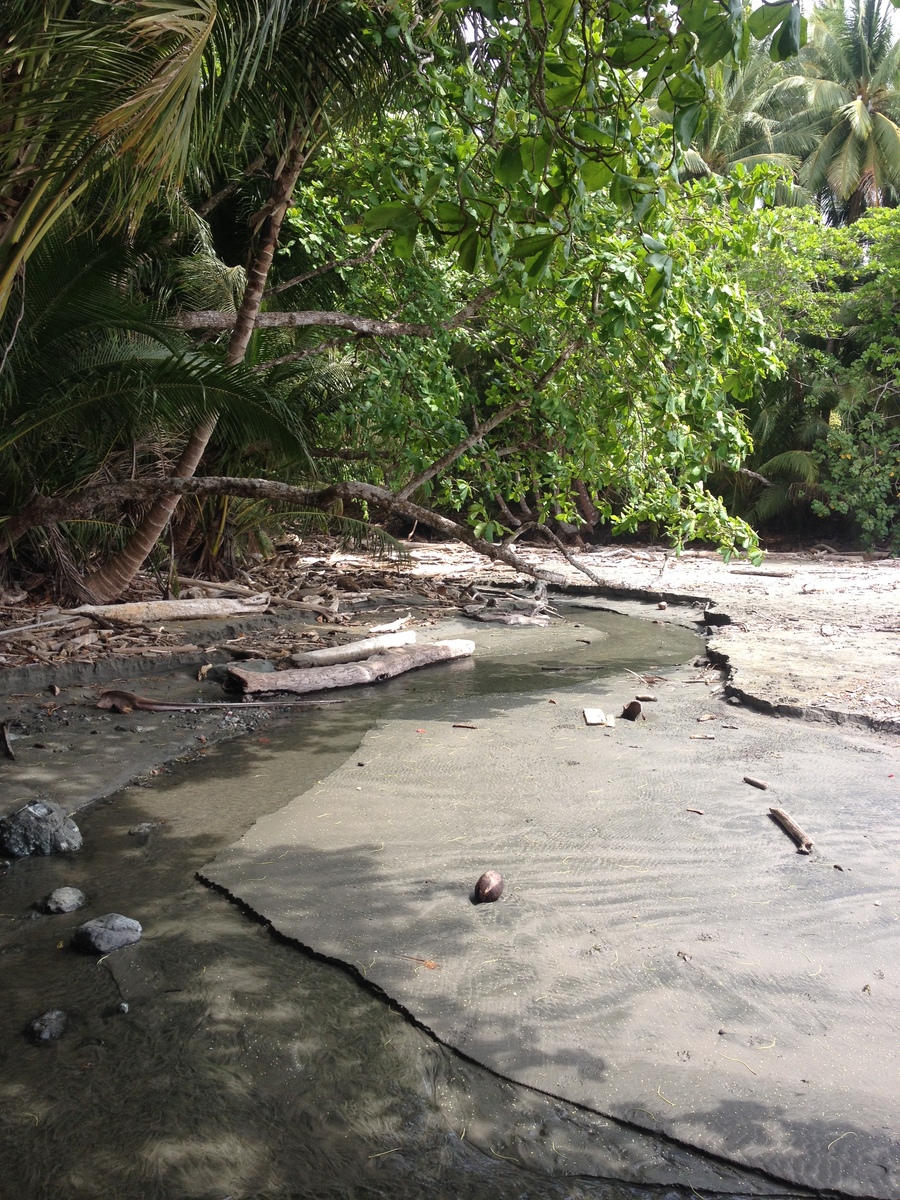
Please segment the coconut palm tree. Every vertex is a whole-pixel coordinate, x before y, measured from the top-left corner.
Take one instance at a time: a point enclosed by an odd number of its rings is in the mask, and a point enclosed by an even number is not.
[[[852,223],[869,207],[896,204],[900,198],[900,41],[895,39],[891,5],[879,0],[829,0],[813,9],[809,43],[800,56],[801,71],[792,82],[805,87],[805,101],[789,125],[791,134],[809,147],[799,177],[804,186],[817,196],[831,224]]]
[[[161,186],[174,188],[188,173],[194,186],[216,182],[216,195],[207,194],[204,210],[232,188],[242,172],[268,176],[267,195],[251,222],[246,282],[224,358],[225,366],[239,365],[247,354],[285,214],[299,176],[332,126],[383,100],[400,67],[408,71],[409,54],[401,40],[371,36],[373,28],[389,24],[389,12],[364,0],[348,4],[341,0],[123,0],[114,4],[85,4],[80,0],[9,0],[16,20],[0,31],[0,74],[12,104],[0,129],[0,283],[0,312],[17,286],[24,291],[23,268],[41,240],[69,208],[105,225],[134,227]],[[97,599],[117,596],[139,568],[172,515],[173,500],[154,505],[126,548],[85,582]],[[192,432],[174,468],[176,475],[193,475],[215,427],[217,414],[211,410]]]
[[[771,61],[766,42],[753,47],[747,62],[738,67],[723,61],[708,69],[708,100],[690,149],[685,152],[682,173],[685,178],[714,174],[725,174],[739,163],[749,169],[761,164],[776,164],[794,173],[799,167],[796,142],[785,129],[785,120],[791,116],[795,98],[802,93],[803,84],[790,81],[782,64]]]

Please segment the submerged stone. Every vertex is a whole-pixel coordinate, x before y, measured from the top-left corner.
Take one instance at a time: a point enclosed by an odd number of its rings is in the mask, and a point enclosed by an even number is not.
[[[26,1025],[25,1033],[29,1040],[37,1044],[45,1044],[58,1039],[62,1036],[68,1022],[68,1015],[62,1010],[49,1010]]]
[[[135,943],[141,938],[142,928],[138,921],[116,913],[110,913],[89,921],[77,928],[72,938],[72,947],[89,952],[110,953]]]
[[[87,901],[85,894],[78,888],[68,886],[64,886],[56,889],[41,901],[38,906],[43,913],[57,914],[74,912],[83,907]]]

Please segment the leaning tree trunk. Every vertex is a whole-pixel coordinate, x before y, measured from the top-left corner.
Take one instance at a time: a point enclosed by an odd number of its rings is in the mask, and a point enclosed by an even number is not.
[[[306,135],[299,134],[281,171],[273,180],[266,216],[261,225],[240,307],[237,313],[224,362],[231,367],[243,361],[257,320],[285,214],[290,204],[294,188],[305,161]],[[172,495],[158,500],[146,514],[123,549],[116,554],[101,568],[85,578],[83,587],[89,598],[100,603],[117,599],[139,571],[168,524],[180,497]],[[189,478],[194,475],[217,424],[217,414],[211,413],[193,432],[173,472],[174,477]]]

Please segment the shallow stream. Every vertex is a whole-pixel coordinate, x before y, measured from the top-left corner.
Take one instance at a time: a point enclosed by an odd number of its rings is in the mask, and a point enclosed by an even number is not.
[[[609,674],[664,668],[702,652],[702,641],[687,631],[597,611],[571,610],[565,636],[552,629],[539,650],[512,629],[482,630],[477,660],[425,670],[355,696],[350,703],[271,723],[245,738],[211,748],[202,762],[178,765],[146,786],[132,786],[78,815],[85,844],[79,855],[17,861],[0,884],[0,1196],[18,1200],[300,1198],[360,1197],[644,1198],[692,1194],[677,1179],[703,1157],[499,1078],[442,1046],[343,966],[321,960],[274,936],[266,926],[194,878],[194,873],[264,814],[276,810],[340,765],[385,712],[414,712],[433,720],[446,699],[524,691],[549,695]],[[112,911],[138,918],[146,931],[140,944],[99,961],[68,948],[72,930],[85,919]],[[61,1041],[34,1047],[21,1034],[26,1022],[53,1007],[66,1010],[71,1021]],[[62,884],[81,887],[89,896],[88,909],[66,916],[40,916],[31,906]],[[712,1163],[723,1194],[774,1194],[764,1182]],[[670,1164],[671,1188],[645,1184],[660,1177],[660,1165]]]

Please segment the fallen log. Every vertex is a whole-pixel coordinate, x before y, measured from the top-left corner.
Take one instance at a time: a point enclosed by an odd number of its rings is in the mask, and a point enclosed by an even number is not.
[[[205,618],[218,618],[240,613],[264,613],[269,605],[269,593],[262,593],[257,596],[238,599],[217,598],[186,600],[168,600],[102,605],[85,605],[73,610],[66,610],[68,615],[92,615],[128,625],[139,625],[164,621]]]
[[[803,854],[809,854],[813,846],[813,842],[809,837],[785,811],[779,808],[773,807],[769,811],[770,815],[797,844],[797,852]]]
[[[399,647],[386,650],[362,662],[348,663],[325,667],[312,667],[267,673],[249,671],[237,666],[229,666],[228,672],[241,686],[246,693],[288,691],[300,694],[328,689],[380,682],[417,668],[434,663],[472,656],[475,649],[474,642],[462,638],[417,646]]]
[[[369,658],[377,651],[414,644],[417,639],[416,631],[400,631],[363,639],[349,643],[295,654],[291,655],[291,662],[298,668],[322,667],[358,661]]]

